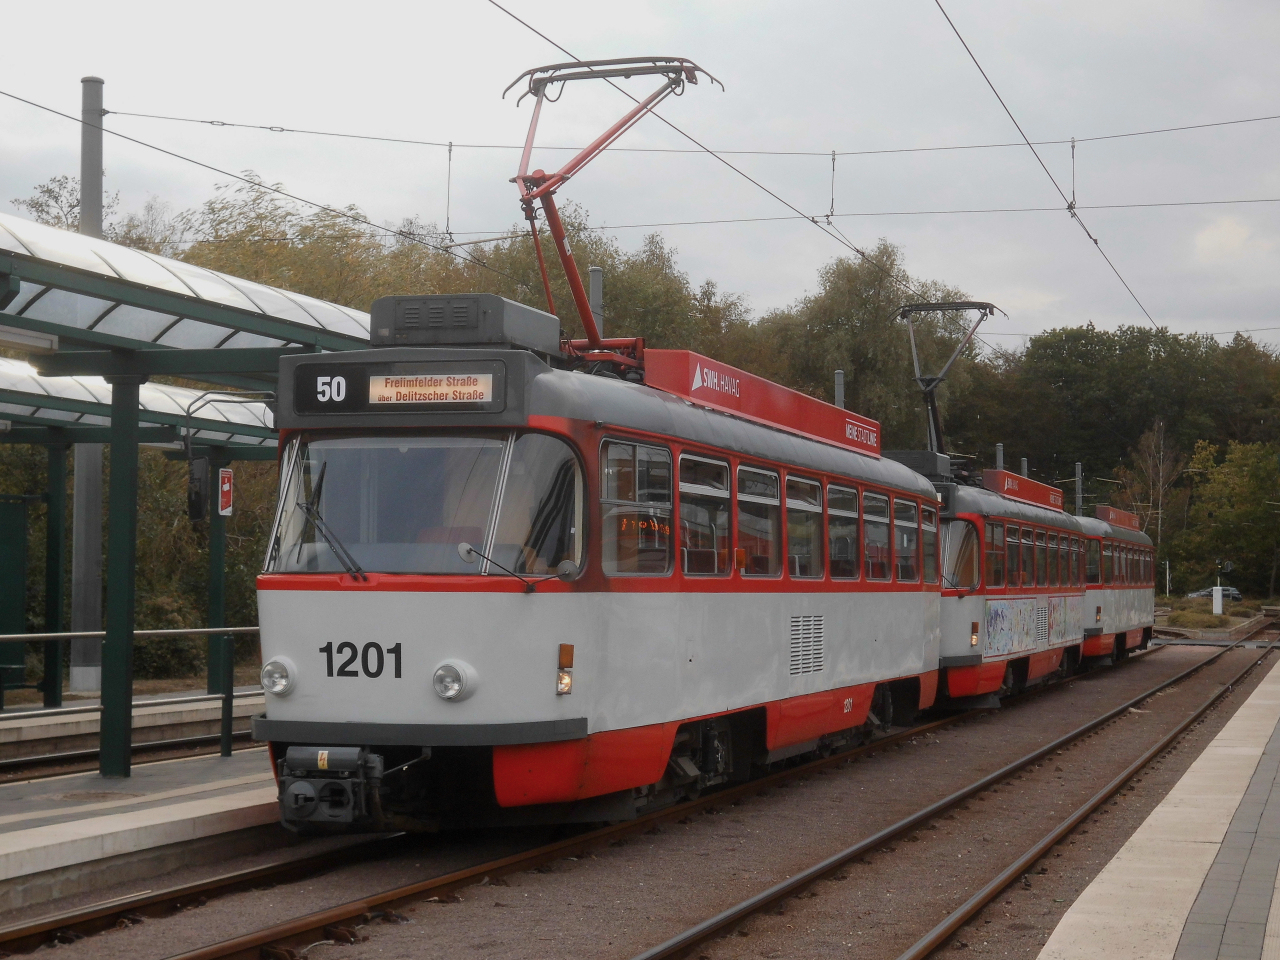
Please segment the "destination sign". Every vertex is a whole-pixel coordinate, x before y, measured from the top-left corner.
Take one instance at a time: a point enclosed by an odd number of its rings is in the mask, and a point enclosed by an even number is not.
[[[1095,514],[1096,518],[1113,526],[1140,532],[1142,528],[1140,518],[1136,515],[1128,511],[1106,505],[1099,504],[1095,508]]]
[[[460,372],[444,374],[395,375],[370,375],[368,401],[371,406],[394,404],[417,404],[488,403],[494,396],[492,373],[469,373]]]
[[[336,362],[325,359],[300,363],[294,371],[292,404],[294,412],[304,415],[350,414],[368,413],[386,416],[416,412],[442,414],[502,411],[506,407],[507,373],[504,361],[484,359],[410,362],[364,363],[352,357],[355,362]]]

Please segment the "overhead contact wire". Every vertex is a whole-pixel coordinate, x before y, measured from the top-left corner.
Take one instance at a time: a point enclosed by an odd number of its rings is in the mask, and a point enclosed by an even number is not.
[[[1158,326],[1147,309],[1100,245],[1098,240],[1079,216],[1073,199],[1068,198],[1013,114],[939,0],[934,0],[936,5],[961,43],[965,50],[1042,169],[1048,177],[1065,204],[1068,213],[1079,225],[1136,303],[1153,326]]]
[[[151,143],[146,142],[103,126],[102,131],[121,139],[195,165],[218,174],[306,205],[341,218],[378,230],[447,254],[461,261],[473,264],[514,282],[528,290],[528,285],[523,281],[474,258],[457,253],[447,247],[433,244],[413,234],[376,224],[366,219],[229,171]],[[83,125],[85,120],[0,89],[0,95]]]

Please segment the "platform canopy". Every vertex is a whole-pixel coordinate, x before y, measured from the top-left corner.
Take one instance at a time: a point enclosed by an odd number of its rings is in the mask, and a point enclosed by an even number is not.
[[[0,327],[9,328],[9,342],[22,342],[22,331],[31,336],[31,349],[41,350],[41,338],[58,337],[58,348],[136,350],[254,348],[357,349],[368,346],[369,314],[343,306],[205,269],[194,265],[0,213],[0,305]]]
[[[22,361],[0,358],[0,425],[11,425],[0,433],[0,441],[9,433],[20,437],[26,428],[64,428],[73,443],[83,428],[110,426],[112,386],[99,376],[41,377],[32,366]],[[277,435],[270,407],[263,402],[219,402],[215,395],[188,420],[187,411],[200,398],[202,391],[148,382],[139,387],[139,423],[144,427],[168,426],[176,437],[190,424],[193,440],[204,446],[247,446],[275,448]]]

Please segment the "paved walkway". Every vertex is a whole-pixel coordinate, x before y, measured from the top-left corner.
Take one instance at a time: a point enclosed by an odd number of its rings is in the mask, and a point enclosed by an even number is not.
[[[1280,907],[1277,903],[1277,876],[1280,858],[1280,671],[1273,668],[1166,797],[1066,913],[1041,952],[1039,960],[1226,960],[1280,960]]]

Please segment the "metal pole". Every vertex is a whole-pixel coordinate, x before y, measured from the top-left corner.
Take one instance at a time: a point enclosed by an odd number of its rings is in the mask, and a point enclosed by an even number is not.
[[[96,631],[102,629],[102,522],[103,444],[76,444],[74,456],[72,559],[72,599],[71,628],[78,631]],[[103,81],[96,77],[84,77],[82,81],[81,173],[80,180],[80,233],[94,237],[102,237],[102,181],[103,159],[102,137]],[[70,690],[77,692],[89,692],[101,689],[101,646],[96,640],[72,640]]]
[[[225,626],[225,570],[226,518],[218,512],[217,476],[219,468],[226,465],[227,461],[209,458],[209,470],[213,480],[210,484],[211,501],[206,507],[208,514],[208,548],[209,554],[207,623],[210,628]],[[214,634],[209,637],[207,648],[207,694],[223,694],[227,691],[223,688],[225,648],[232,642],[226,634]]]
[[[1028,461],[1025,457],[1021,459],[1021,475],[1024,477],[1029,477],[1029,472]]]
[[[1004,471],[1004,447],[1002,443],[998,443],[996,446],[996,470],[1000,471]]]
[[[589,300],[591,309],[596,321],[597,329],[603,338],[605,334],[603,323],[603,268],[591,265],[588,269],[589,277]]]
[[[845,375],[842,369],[835,370],[834,405],[841,409],[845,409]]]
[[[90,76],[82,78],[81,171],[80,180],[80,232],[85,235],[100,238],[103,234],[103,144],[102,136],[103,110],[103,79]]]
[[[48,449],[47,503],[46,517],[45,606],[44,626],[45,632],[61,632],[64,596],[67,481],[67,444],[49,444]],[[43,642],[43,703],[46,708],[60,707],[62,703],[62,641],[54,639]]]
[[[1076,516],[1083,516],[1083,487],[1082,466],[1082,462],[1076,462],[1075,467],[1075,496]]]
[[[138,457],[139,387],[146,379],[140,376],[117,376],[107,378],[112,386],[111,417],[111,479],[109,493],[106,635],[103,645],[100,751],[100,774],[105,777],[129,777],[131,761],[132,666],[136,561],[136,534],[138,479]]]

